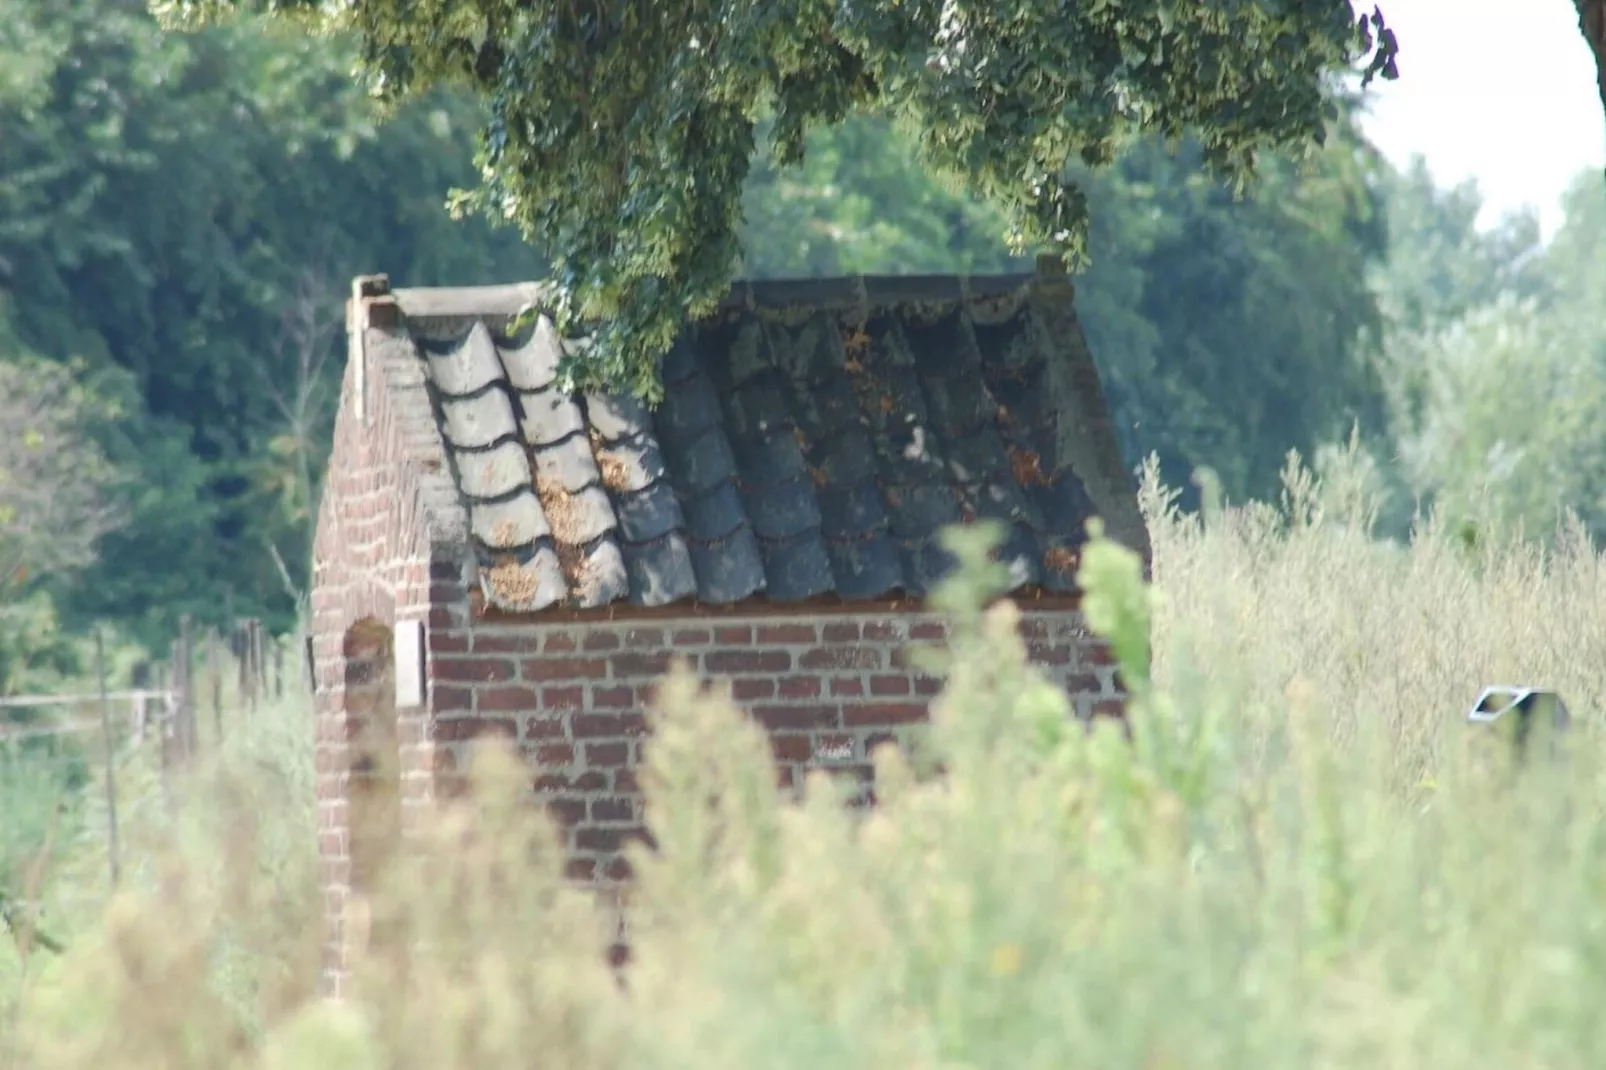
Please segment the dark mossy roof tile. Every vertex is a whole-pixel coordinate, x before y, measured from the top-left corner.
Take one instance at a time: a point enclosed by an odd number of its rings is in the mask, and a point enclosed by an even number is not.
[[[698,591],[690,553],[684,537],[679,530],[669,530],[649,541],[636,543],[622,543],[621,549],[629,578],[630,601],[636,605],[651,606],[664,605],[697,595]]]
[[[831,561],[816,526],[791,537],[775,538],[760,537],[758,543],[763,559],[767,593],[770,598],[780,601],[798,601],[821,594],[832,593],[836,588]]]
[[[697,596],[702,602],[721,605],[738,602],[765,589],[765,574],[759,546],[751,528],[744,524],[723,538],[707,542],[688,537],[688,547],[697,584]]]

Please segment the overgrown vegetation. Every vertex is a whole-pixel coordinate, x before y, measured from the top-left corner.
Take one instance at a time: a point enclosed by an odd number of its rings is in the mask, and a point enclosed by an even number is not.
[[[488,763],[476,798],[444,813],[381,899],[414,945],[380,944],[363,969],[366,997],[336,1009],[309,1000],[315,955],[292,936],[317,913],[306,717],[265,718],[230,744],[218,775],[196,783],[183,822],[147,842],[128,888],[101,917],[83,910],[65,957],[32,956],[7,1037],[11,1066],[475,1067],[539,1058],[564,1067],[1097,1066],[1156,1067],[1594,1066],[1606,1042],[1593,994],[1606,978],[1606,843],[1598,834],[1606,797],[1595,712],[1601,707],[1606,564],[1573,525],[1556,541],[1466,541],[1430,522],[1404,547],[1368,537],[1376,511],[1350,453],[1329,461],[1325,480],[1291,462],[1282,503],[1181,514],[1150,468],[1143,497],[1155,544],[1155,588],[1143,589],[1135,559],[1107,543],[1089,550],[1082,569],[1091,620],[1114,638],[1136,690],[1132,738],[1072,726],[1062,697],[1026,667],[1007,603],[982,608],[995,585],[980,532],[954,542],[969,565],[942,597],[958,625],[932,738],[943,776],[920,775],[891,753],[878,754],[878,809],[856,818],[822,778],[797,805],[776,794],[763,735],[722,699],[680,676],[666,688],[644,779],[660,854],[639,854],[628,985],[617,987],[604,964],[605,919],[561,881],[561,858],[543,821],[517,801],[526,785],[513,766]],[[1582,721],[1565,766],[1514,767],[1506,750],[1461,720],[1480,685],[1497,679],[1558,687]]]
[[[1024,217],[1037,237],[1088,239],[1077,299],[1129,459],[1151,455],[1143,496],[1157,555],[1153,593],[1112,546],[1087,554],[1088,613],[1118,636],[1137,695],[1133,741],[1079,731],[1024,665],[976,544],[944,604],[964,623],[933,740],[948,774],[934,781],[883,755],[879,811],[850,820],[822,780],[799,808],[772,793],[766,746],[727,704],[681,680],[668,690],[647,777],[663,855],[640,859],[629,986],[621,991],[601,961],[611,926],[560,879],[554,844],[493,763],[475,804],[444,813],[378,906],[420,950],[374,949],[363,1002],[336,1011],[313,1000],[321,933],[309,711],[303,702],[239,718],[206,766],[164,790],[151,749],[117,752],[123,883],[113,900],[96,745],[0,744],[0,1067],[474,1067],[531,1060],[567,1067],[784,1066],[1594,1066],[1606,1041],[1591,1002],[1606,973],[1600,741],[1605,472],[1598,428],[1606,401],[1606,215],[1597,186],[1580,183],[1559,236],[1545,244],[1528,216],[1479,232],[1477,194],[1385,166],[1356,130],[1357,101],[1314,89],[1306,75],[1338,65],[1352,23],[1334,24],[1249,80],[1263,89],[1301,82],[1292,110],[1173,124],[1213,105],[1148,58],[1198,46],[1241,61],[1276,39],[1225,41],[1211,11],[1167,1],[1036,7],[1005,26],[993,4],[943,46],[963,62],[879,94],[897,116],[832,111],[867,87],[816,61],[890,54],[860,20],[899,5],[866,5],[822,31],[818,4],[665,6],[661,19],[753,15],[754,31],[704,76],[729,86],[774,78],[732,69],[792,33],[810,41],[779,93],[744,95],[725,133],[764,115],[759,142],[808,148],[800,167],[736,143],[701,201],[645,179],[630,189],[645,224],[619,231],[621,186],[603,182],[544,222],[580,221],[559,274],[586,303],[631,297],[638,357],[691,299],[739,265],[753,275],[1005,270],[1022,265],[1001,236]],[[363,40],[297,37],[252,16],[188,36],[160,32],[141,0],[0,0],[0,657],[0,694],[61,688],[90,671],[86,625],[107,622],[116,677],[188,613],[205,623],[257,613],[288,629],[302,588],[342,341],[338,303],[349,275],[384,269],[398,285],[495,283],[544,273],[539,249],[443,211],[486,115],[460,96],[421,95],[385,122],[348,75]],[[1052,53],[1066,9],[1115,46],[1086,77],[1104,84],[1155,76],[1149,117],[1084,114],[1018,139],[1022,100],[976,121],[921,125],[938,103],[967,113],[981,97],[942,94],[1011,42]],[[1552,685],[1582,718],[1569,766],[1515,774],[1460,718],[1484,682]],[[600,154],[666,147],[647,177],[707,176],[654,117]],[[1240,197],[1206,165],[1255,143],[1283,145]],[[566,140],[556,168],[499,180],[524,193],[598,166]],[[587,58],[633,87],[642,24]],[[1019,161],[1048,147],[1055,178],[1021,197]],[[404,7],[428,18],[508,5],[454,0]],[[970,146],[960,169],[994,202],[957,192],[938,175]],[[479,88],[525,77],[517,61],[474,73]],[[168,12],[262,5],[176,0]],[[340,10],[386,16],[397,5],[366,0]],[[451,25],[493,50],[492,26]],[[651,98],[670,111],[708,86]],[[1277,468],[1292,444],[1311,465]]]

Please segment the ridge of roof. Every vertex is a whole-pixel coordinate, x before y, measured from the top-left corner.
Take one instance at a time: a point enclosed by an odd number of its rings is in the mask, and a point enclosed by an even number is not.
[[[737,279],[715,308],[712,315],[747,309],[777,309],[802,307],[847,309],[903,304],[967,303],[1012,295],[1034,287],[1063,288],[1068,295],[1074,294],[1074,284],[1057,258],[1042,257],[1035,272],[987,274],[853,275],[813,278]],[[468,286],[408,287],[392,289],[386,274],[359,276],[353,288],[367,298],[392,298],[402,315],[419,319],[495,317],[514,317],[530,310],[543,310],[554,285],[538,281]]]

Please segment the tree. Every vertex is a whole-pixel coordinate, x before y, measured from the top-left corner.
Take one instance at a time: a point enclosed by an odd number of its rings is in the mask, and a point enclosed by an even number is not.
[[[1415,396],[1397,401],[1399,460],[1407,483],[1451,523],[1473,520],[1504,526],[1520,524],[1529,537],[1547,538],[1556,531],[1562,507],[1573,509],[1593,532],[1606,531],[1606,455],[1597,433],[1606,411],[1606,380],[1601,355],[1580,348],[1577,325],[1545,312],[1534,300],[1504,295],[1444,326],[1419,333],[1404,333],[1391,341],[1390,359],[1407,366]]]
[[[1529,536],[1544,538],[1555,532],[1560,508],[1572,509],[1596,537],[1606,535],[1606,452],[1599,433],[1606,410],[1606,272],[1606,207],[1596,175],[1581,175],[1567,195],[1564,223],[1551,242],[1542,245],[1532,213],[1511,217],[1481,233],[1474,224],[1482,204],[1473,186],[1435,191],[1420,164],[1389,187],[1392,249],[1375,282],[1390,313],[1382,359],[1401,485],[1452,523],[1471,521],[1523,526]]]
[[[1111,168],[1084,177],[1094,221],[1089,238],[1093,264],[1078,284],[1079,305],[1127,458],[1134,465],[1153,451],[1159,455],[1163,477],[1173,486],[1190,487],[1195,468],[1212,466],[1231,500],[1276,496],[1284,457],[1290,447],[1313,457],[1321,444],[1344,438],[1354,423],[1381,427],[1385,401],[1373,358],[1381,320],[1376,298],[1368,286],[1368,269],[1384,255],[1386,233],[1373,179],[1381,164],[1346,116],[1334,126],[1326,147],[1298,167],[1289,157],[1269,154],[1261,161],[1259,181],[1241,197],[1213,177],[1197,145],[1186,141],[1174,152],[1156,139],[1133,146]]]
[[[1386,207],[1388,246],[1386,261],[1378,266],[1372,279],[1391,329],[1417,331],[1448,322],[1480,306],[1490,304],[1503,294],[1535,300],[1547,298],[1553,282],[1545,269],[1544,242],[1537,214],[1530,209],[1505,215],[1481,231],[1477,221],[1485,203],[1475,183],[1469,180],[1451,188],[1436,187],[1423,158],[1417,156],[1402,171],[1384,167],[1377,175],[1378,192]]]
[[[76,379],[78,368],[0,353],[0,617],[40,581],[83,569],[94,561],[99,539],[117,526],[121,518],[109,495],[119,473],[88,432],[96,410],[93,398]]]
[[[739,258],[738,222],[760,115],[773,115],[769,144],[779,164],[801,161],[808,132],[864,110],[895,119],[914,134],[922,163],[1000,205],[1007,215],[1011,249],[1045,246],[1079,257],[1087,231],[1086,197],[1067,164],[1107,165],[1130,135],[1195,136],[1202,159],[1226,174],[1246,175],[1260,149],[1315,144],[1334,115],[1339,75],[1364,60],[1367,74],[1394,74],[1394,40],[1377,11],[1357,22],[1348,0],[1196,2],[1192,0],[942,0],[837,4],[821,0],[586,0],[445,0],[424,4],[383,0],[151,0],[169,25],[195,27],[238,12],[269,12],[326,34],[352,34],[360,44],[362,76],[380,98],[397,103],[444,85],[466,86],[488,103],[491,117],[480,139],[481,185],[461,202],[514,222],[554,259],[556,312],[567,326],[590,325],[598,344],[562,369],[573,385],[624,387],[655,397],[657,361],[688,314],[704,313],[726,292]]]
[[[53,596],[96,563],[103,538],[125,521],[115,493],[124,477],[92,434],[96,424],[116,414],[82,365],[47,362],[21,350],[0,324],[0,695],[14,694],[36,675],[71,666],[74,652],[59,627]]]
[[[1598,86],[1603,108],[1606,108],[1606,0],[1574,0],[1579,16],[1580,29],[1595,58],[1598,75]]]
[[[299,550],[309,494],[304,474],[322,469],[322,447],[303,455],[285,435],[288,424],[325,421],[331,406],[316,402],[338,390],[340,339],[320,332],[321,354],[285,339],[284,310],[299,305],[309,268],[332,280],[379,270],[401,285],[503,281],[542,273],[541,257],[511,232],[453,222],[443,207],[452,187],[471,180],[472,133],[483,120],[473,101],[437,95],[420,99],[383,125],[350,76],[352,44],[277,32],[260,18],[188,36],[163,32],[141,0],[0,0],[0,324],[29,352],[59,364],[74,360],[116,388],[117,414],[88,431],[129,473],[116,495],[128,522],[102,539],[99,559],[53,593],[68,629],[91,619],[115,620],[155,647],[169,639],[181,614],[220,624],[230,609],[287,628],[295,610],[272,552],[278,548],[295,586],[304,587],[309,563]],[[340,323],[344,286],[334,282],[315,296],[320,323]],[[302,442],[327,443],[327,423],[316,427]],[[324,381],[303,383],[309,369]]]
[[[807,136],[804,160],[797,167],[781,167],[763,154],[756,154],[743,194],[742,273],[750,278],[819,277],[847,274],[983,273],[1024,269],[1023,261],[1011,256],[1004,240],[1005,220],[995,206],[944,185],[920,166],[912,140],[884,119],[854,115],[836,127],[817,127]],[[760,140],[768,138],[770,122],[759,126]]]

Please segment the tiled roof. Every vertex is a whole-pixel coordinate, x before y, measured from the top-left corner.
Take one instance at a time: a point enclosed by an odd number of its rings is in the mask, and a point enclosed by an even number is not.
[[[663,362],[664,401],[652,411],[627,396],[567,396],[555,384],[558,359],[567,345],[545,316],[511,334],[514,313],[541,300],[539,287],[397,291],[402,330],[427,369],[425,378],[488,601],[511,612],[625,603],[652,607],[686,599],[722,605],[756,597],[787,603],[822,595],[860,600],[900,592],[919,598],[950,564],[936,537],[942,526],[985,516],[1004,520],[1011,531],[1004,553],[1015,584],[1069,592],[1087,518],[1100,512],[1113,532],[1144,537],[1092,364],[1071,310],[1069,285],[1020,276],[982,279],[934,278],[854,279],[740,284],[716,314],[689,327]]]

